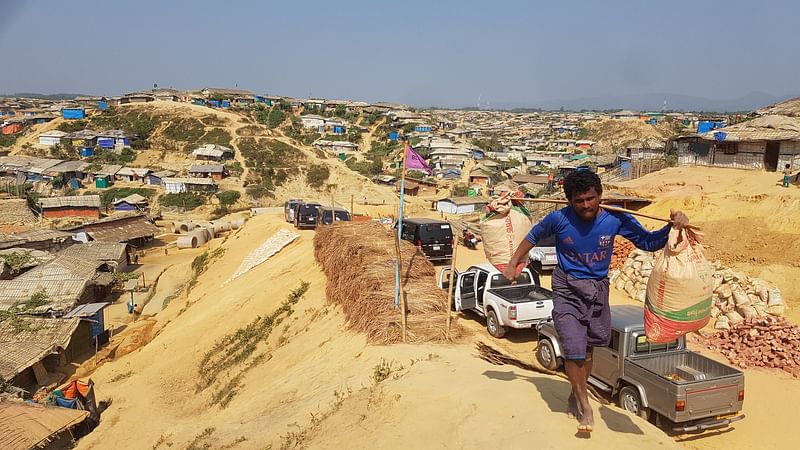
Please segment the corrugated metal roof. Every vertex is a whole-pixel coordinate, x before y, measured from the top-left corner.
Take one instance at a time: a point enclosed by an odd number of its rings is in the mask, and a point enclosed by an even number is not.
[[[213,179],[209,178],[163,178],[162,182],[166,184],[184,184],[207,185],[211,185],[215,186],[216,184]]]
[[[219,164],[196,164],[192,165],[188,171],[190,173],[224,173],[224,166]]]
[[[58,255],[63,255],[83,259],[103,262],[119,260],[123,258],[127,250],[127,244],[123,243],[95,242],[91,242],[83,244],[77,244],[70,246],[58,253]]]
[[[100,264],[97,260],[91,259],[86,259],[70,255],[60,254],[47,263],[39,266],[17,277],[18,280],[35,280],[39,281],[50,280],[64,280],[68,279],[79,280],[89,280],[93,278]]]
[[[152,171],[146,168],[142,168],[122,167],[115,175],[122,176],[134,176],[143,177]]]
[[[105,302],[101,302],[99,303],[90,303],[79,306],[63,316],[63,318],[74,318],[72,317],[85,318],[90,317],[94,315],[99,311],[103,309],[111,303]]]
[[[90,413],[87,411],[51,406],[34,405],[21,402],[2,402],[0,406],[0,448],[7,450],[28,450],[36,447],[44,442],[51,436],[83,422]]]
[[[101,200],[99,195],[86,195],[82,196],[52,197],[42,197],[39,201],[40,205],[44,208],[73,207],[89,207],[100,208],[101,204]]]
[[[134,193],[126,197],[119,199],[114,202],[114,205],[124,202],[134,205],[139,204],[147,204],[147,198],[138,194]]]
[[[70,172],[79,172],[84,170],[90,164],[83,161],[76,161],[65,161],[49,168],[47,172],[59,173]]]
[[[139,220],[127,221],[118,225],[98,227],[87,227],[86,231],[93,240],[100,242],[127,242],[135,239],[152,237],[159,233],[159,228],[149,222],[142,216]]]

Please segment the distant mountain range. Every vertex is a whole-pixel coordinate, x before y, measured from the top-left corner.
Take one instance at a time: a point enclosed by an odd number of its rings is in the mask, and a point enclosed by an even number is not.
[[[16,93],[12,94],[4,94],[0,95],[0,97],[4,98],[15,97],[20,97],[37,99],[48,100],[70,100],[76,98],[74,97],[87,96],[84,94],[80,94],[62,93],[52,94],[30,93]]]
[[[637,111],[656,111],[663,110],[722,112],[749,112],[779,102],[796,97],[796,95],[777,96],[761,92],[752,92],[740,98],[719,100],[680,94],[658,93],[615,96],[602,96],[544,101],[534,105],[510,104],[503,105],[497,104],[491,106],[495,108],[510,109],[516,108],[533,107],[548,110],[557,110],[563,107],[565,110],[578,111],[583,109],[592,110],[627,109]]]

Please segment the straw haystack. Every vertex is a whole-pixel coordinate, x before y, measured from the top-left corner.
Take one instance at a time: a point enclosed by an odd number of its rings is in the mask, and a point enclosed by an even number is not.
[[[375,344],[389,344],[402,342],[401,314],[394,304],[396,250],[394,235],[379,224],[372,222],[354,223],[350,222],[318,228],[314,239],[315,255],[327,277],[327,297],[329,301],[341,305],[349,325],[354,330],[366,333],[369,342]],[[445,292],[437,287],[435,281],[435,268],[411,243],[401,241],[402,265],[402,290],[406,292],[408,308],[407,329],[407,342],[412,343],[452,341],[463,334],[463,330],[454,319],[448,332],[446,328],[446,320],[449,308]]]

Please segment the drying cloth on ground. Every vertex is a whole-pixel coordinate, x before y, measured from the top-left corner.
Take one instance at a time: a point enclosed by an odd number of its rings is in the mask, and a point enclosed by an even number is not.
[[[297,238],[300,236],[286,229],[281,229],[249,254],[243,261],[235,273],[222,284],[224,285],[244,274],[253,268],[263,263]]]

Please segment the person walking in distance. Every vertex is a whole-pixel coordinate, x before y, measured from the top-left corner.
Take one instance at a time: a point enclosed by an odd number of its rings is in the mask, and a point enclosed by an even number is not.
[[[503,274],[510,280],[516,280],[518,263],[527,259],[530,250],[542,239],[555,235],[558,264],[552,275],[552,286],[554,303],[553,320],[563,348],[565,369],[572,388],[567,407],[568,414],[579,419],[578,432],[592,432],[594,422],[592,410],[588,398],[587,382],[592,368],[593,347],[610,345],[610,332],[609,281],[607,277],[613,249],[614,238],[617,234],[631,241],[636,247],[648,251],[655,251],[665,247],[671,227],[681,228],[688,225],[688,217],[681,211],[671,211],[671,223],[654,232],[647,231],[632,215],[606,211],[600,208],[602,189],[601,179],[591,171],[583,170],[570,173],[564,180],[563,188],[568,201],[568,206],[550,213],[533,227],[512,256]]]
[[[790,164],[786,164],[783,173],[783,187],[787,188],[790,186],[790,182],[792,173],[791,166]]]

